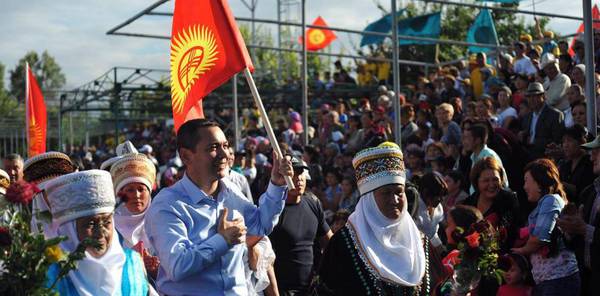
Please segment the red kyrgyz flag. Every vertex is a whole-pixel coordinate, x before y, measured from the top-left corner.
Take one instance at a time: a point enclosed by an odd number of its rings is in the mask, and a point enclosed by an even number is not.
[[[592,9],[592,19],[595,20],[600,20],[600,11],[597,6],[598,5],[594,5]],[[572,39],[569,49],[569,53],[572,57],[575,54],[573,48],[575,41],[577,37],[576,37]],[[581,23],[576,33],[577,36],[581,36],[584,31],[584,25],[585,24]],[[593,29],[600,29],[600,23],[594,22],[593,23]]]
[[[171,91],[173,116],[176,131],[187,120],[204,117],[202,106],[202,99],[208,94],[246,67],[253,71],[254,69],[246,47],[226,0],[176,0],[172,28],[170,66],[171,64]]]
[[[333,31],[325,29],[309,28],[306,33],[306,36],[308,36],[308,41],[306,45],[308,51],[316,51],[324,48],[328,46],[331,42],[337,38]],[[329,27],[324,20],[320,15],[313,23],[314,26]],[[299,43],[302,44],[303,40],[303,36],[299,38]]]
[[[43,96],[35,77],[28,64],[26,66],[26,122],[27,133],[28,153],[28,157],[32,157],[39,154],[46,152],[47,113]]]

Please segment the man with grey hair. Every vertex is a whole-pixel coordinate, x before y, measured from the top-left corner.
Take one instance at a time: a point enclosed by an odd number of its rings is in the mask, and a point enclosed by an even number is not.
[[[3,168],[8,174],[10,178],[11,183],[19,181],[23,179],[23,173],[24,163],[23,159],[20,155],[15,153],[16,154],[9,154],[3,158]]]

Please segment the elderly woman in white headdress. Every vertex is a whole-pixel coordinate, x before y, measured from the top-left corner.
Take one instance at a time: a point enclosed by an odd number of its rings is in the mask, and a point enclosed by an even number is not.
[[[77,268],[73,270],[54,287],[61,296],[75,295],[79,296],[126,295],[147,295],[149,290],[144,268],[140,255],[136,252],[121,245],[115,231],[113,215],[115,204],[115,196],[110,174],[100,169],[74,173],[59,177],[49,182],[46,186],[46,190],[53,222],[58,225],[57,234],[69,238],[59,244],[62,249],[67,252],[73,252],[81,242],[88,238],[96,241],[98,245],[94,247],[90,246],[86,248],[86,257],[77,263]],[[52,283],[57,277],[58,268],[52,266],[48,273],[48,282]]]
[[[358,152],[353,161],[361,197],[354,212],[349,218],[348,223],[333,236],[324,255],[320,272],[322,294],[343,295],[430,295],[437,281],[437,274],[431,267],[439,264],[439,257],[433,260],[428,240],[418,229],[407,210],[407,199],[405,193],[405,170],[402,152],[396,144],[386,142],[374,148],[369,148]]]
[[[28,159],[24,164],[23,172],[25,181],[36,184],[41,191],[34,198],[32,202],[32,211],[31,230],[35,233],[42,232],[47,239],[52,238],[57,236],[56,231],[57,226],[52,224],[51,218],[49,214],[49,210],[45,188],[46,184],[51,180],[60,176],[74,172],[75,168],[70,158],[66,154],[59,152],[52,151],[37,155]]]
[[[146,235],[144,225],[146,212],[149,207],[151,200],[151,193],[154,187],[156,178],[156,170],[152,161],[143,154],[128,154],[123,156],[112,165],[110,170],[114,186],[119,202],[114,214],[115,226],[125,246],[140,252],[144,258],[148,272],[154,276],[158,268],[158,259],[152,256],[155,252],[146,248],[152,247]]]

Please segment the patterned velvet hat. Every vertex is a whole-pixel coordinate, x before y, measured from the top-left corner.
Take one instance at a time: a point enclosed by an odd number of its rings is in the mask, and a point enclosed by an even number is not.
[[[69,157],[64,153],[52,151],[40,154],[28,159],[24,164],[24,179],[28,182],[32,182],[39,185],[59,176],[60,176],[74,172],[74,167]]]
[[[353,160],[353,166],[355,171],[359,192],[363,195],[372,191],[382,186],[390,184],[405,184],[406,178],[405,168],[403,158],[403,154],[399,146],[391,142],[385,142],[376,147],[364,149],[356,154]]]
[[[0,194],[6,194],[6,191],[10,185],[10,177],[7,172],[1,169],[0,170]]]
[[[110,171],[115,189],[115,192],[119,192],[125,185],[136,182],[146,185],[150,191],[153,189],[156,178],[156,168],[150,159],[145,154],[130,154],[124,156],[113,164]]]
[[[90,170],[86,171],[73,173],[58,177],[50,181],[46,185],[46,190],[53,221],[58,225],[79,218],[98,214],[111,213],[115,210],[115,197],[111,177],[108,172],[100,170]]]

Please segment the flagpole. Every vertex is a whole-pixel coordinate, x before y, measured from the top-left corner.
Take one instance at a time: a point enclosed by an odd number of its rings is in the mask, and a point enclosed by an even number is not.
[[[308,110],[308,95],[307,72],[307,48],[306,44],[308,40],[306,32],[306,0],[302,0],[301,4],[302,14],[302,30],[303,34],[302,51],[302,66],[301,70],[302,86],[302,119],[303,129],[302,142],[305,146],[309,144],[309,137],[308,133],[309,129]]]
[[[30,96],[29,88],[30,90],[29,71],[29,66],[28,62],[26,62],[25,75],[26,81],[25,88],[25,109],[26,107],[25,114],[25,125],[26,131],[29,131],[29,123],[30,119],[29,117],[33,115],[29,113],[30,111],[30,102],[29,94]],[[26,138],[27,146],[29,143],[29,133],[26,133]],[[30,157],[26,154],[28,151],[24,153],[23,154],[24,157]]]
[[[587,100],[587,119],[588,131],[595,136],[597,135],[597,128],[596,95],[596,83],[594,65],[594,52],[593,21],[591,1],[589,0],[583,0],[584,22],[584,41],[585,51],[584,58],[586,67],[585,80],[585,96]]]
[[[233,110],[234,130],[234,141],[235,146],[234,147],[234,151],[237,151],[239,147],[240,143],[240,135],[239,116],[238,97],[237,80],[238,74],[234,74],[232,81],[233,85],[232,84],[233,100]]]
[[[264,125],[266,130],[273,149],[277,155],[281,158],[284,156],[280,148],[274,133],[272,129],[271,124],[269,120],[256,86],[250,70],[246,67],[244,70],[244,74],[251,91],[254,101],[258,108]],[[291,176],[284,176],[288,187],[288,189],[295,189]]]
[[[394,123],[394,131],[395,141],[401,148],[401,123],[400,118],[401,108],[399,100],[400,84],[400,77],[399,60],[399,49],[397,21],[397,15],[396,0],[391,0],[392,20],[392,38],[393,50],[392,54],[393,78],[393,89],[395,94],[395,98],[389,98],[392,100],[394,111],[395,116]]]

